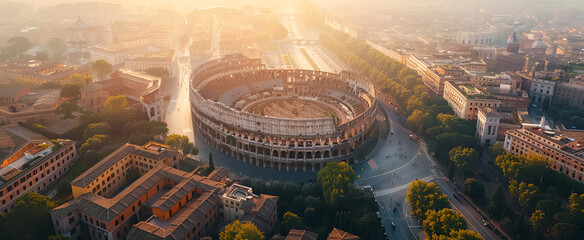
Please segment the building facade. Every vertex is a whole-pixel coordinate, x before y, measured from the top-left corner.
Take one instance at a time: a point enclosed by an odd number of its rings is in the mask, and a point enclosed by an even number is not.
[[[458,117],[471,120],[477,119],[478,111],[478,107],[486,107],[497,108],[501,106],[501,101],[492,97],[487,96],[484,92],[469,84],[453,82],[446,82],[443,97],[453,109],[454,112]]]
[[[477,138],[480,140],[481,144],[494,144],[497,140],[497,135],[499,128],[499,122],[502,117],[497,111],[491,108],[485,107],[479,107],[477,119],[477,124],[476,128]]]
[[[470,45],[491,45],[495,43],[497,34],[493,31],[488,30],[486,31],[461,31],[457,32],[456,37],[456,42],[461,44]]]
[[[583,182],[584,172],[584,159],[582,155],[584,152],[584,134],[580,131],[561,131],[557,132],[541,126],[525,126],[525,128],[507,131],[505,140],[504,147],[507,152],[517,155],[538,155],[551,159],[550,168],[563,174],[578,182]]]
[[[344,71],[339,74],[316,71],[281,69],[267,69],[260,59],[249,59],[242,56],[231,56],[203,64],[193,74],[190,97],[194,125],[202,138],[215,148],[220,150],[226,154],[245,162],[268,168],[302,171],[313,171],[321,169],[325,163],[333,161],[346,161],[352,164],[360,159],[354,157],[357,150],[372,133],[374,116],[377,110],[377,104],[374,84],[358,73]]]
[[[120,69],[112,74],[112,78],[92,83],[81,88],[81,98],[79,102],[79,106],[86,111],[97,112],[103,108],[108,97],[119,95],[124,95],[127,99],[140,104],[147,112],[150,120],[162,121],[164,118],[164,113],[162,110],[162,96],[160,90],[160,78],[132,71],[124,69]]]
[[[143,146],[127,144],[108,156],[81,175],[71,183],[74,199],[50,211],[53,226],[56,232],[76,240],[82,234],[92,239],[108,240],[127,239],[199,239],[208,235],[222,215],[230,219],[241,212],[240,221],[254,223],[263,233],[268,233],[276,222],[277,206],[277,197],[266,195],[255,196],[249,187],[238,185],[227,188],[233,181],[227,168],[218,167],[206,177],[181,171],[169,166],[178,164],[179,152],[170,150],[168,146],[151,142]],[[133,171],[140,174],[134,182],[126,179]],[[230,209],[235,209],[236,214],[229,214]],[[244,201],[236,201],[240,197]]]
[[[6,136],[13,139],[13,143],[24,142],[23,144],[16,144],[12,146],[12,151],[3,157],[0,169],[0,213],[7,213],[13,209],[17,199],[27,193],[34,192],[45,194],[43,191],[50,185],[56,181],[70,170],[73,162],[78,157],[74,141],[66,140],[59,140],[53,143],[48,139],[41,135],[37,134],[17,125],[5,126],[0,129],[0,136],[6,140]]]
[[[574,107],[580,109],[584,109],[584,76],[580,76],[575,78],[571,78],[569,82],[561,82],[556,85],[556,91],[554,97],[553,104],[556,106],[560,106],[566,104],[569,106]]]
[[[553,99],[554,95],[555,88],[557,81],[555,80],[547,80],[547,78],[534,77],[534,78],[531,82],[529,95],[532,103],[543,104],[547,100],[547,104],[550,104]]]

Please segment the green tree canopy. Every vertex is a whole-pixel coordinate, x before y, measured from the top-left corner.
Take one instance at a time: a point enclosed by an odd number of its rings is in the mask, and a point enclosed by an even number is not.
[[[456,166],[458,170],[464,171],[470,168],[471,165],[478,160],[478,155],[475,149],[471,148],[464,148],[460,146],[453,148],[449,153],[450,160],[455,163]]]
[[[537,210],[533,212],[530,218],[530,221],[534,230],[537,234],[542,234],[545,229],[545,214],[544,212],[540,210]]]
[[[415,109],[410,116],[406,120],[408,125],[411,129],[417,133],[421,133],[422,130],[424,126],[424,118],[428,116],[428,113],[425,113],[417,109]]]
[[[477,232],[467,229],[460,229],[462,230],[452,231],[450,233],[450,237],[442,238],[442,236],[437,239],[443,240],[441,239],[448,240],[483,240],[483,238]]]
[[[471,198],[476,199],[482,198],[485,192],[484,185],[474,178],[469,178],[465,180],[463,187],[464,193],[471,197]]]
[[[519,182],[515,180],[510,181],[509,190],[511,194],[511,195],[517,199],[522,207],[525,208],[529,208],[539,193],[539,188],[536,186],[530,183],[529,184],[525,182]]]
[[[355,180],[355,175],[354,171],[347,163],[343,162],[331,162],[326,164],[324,168],[320,170],[317,174],[317,179],[323,190],[323,194],[326,202],[329,204],[333,203],[337,195],[341,194],[346,193],[353,184]]]
[[[165,144],[173,147],[182,151],[185,155],[190,153],[194,154],[194,151],[195,147],[193,143],[189,141],[189,139],[187,136],[175,134],[169,134],[166,139]]]
[[[554,239],[569,240],[575,240],[582,239],[582,232],[581,228],[577,225],[569,223],[563,223],[561,222],[554,225],[552,231],[552,236],[556,238]]]
[[[18,37],[13,37],[8,40],[7,43],[11,45],[4,48],[2,52],[11,58],[16,57],[23,54],[29,50],[32,46],[28,38],[20,36],[16,36]]]
[[[423,226],[424,232],[429,239],[435,239],[442,235],[449,235],[451,231],[455,231],[459,230],[466,229],[466,222],[463,216],[459,213],[455,212],[452,209],[446,208],[438,211],[434,210],[428,210],[426,213],[426,218],[423,222]]]
[[[155,76],[161,78],[163,78],[169,76],[169,72],[167,69],[160,67],[156,67],[154,68],[150,68],[145,70],[144,72],[149,75]]]
[[[51,201],[49,197],[33,192],[25,194],[17,199],[13,210],[4,215],[0,219],[0,231],[3,239],[45,239],[50,235],[54,233],[50,216],[48,211],[58,206],[56,202]]]
[[[64,113],[66,118],[72,118],[72,112],[75,111],[79,110],[79,106],[77,105],[75,101],[71,100],[67,100],[60,105],[57,110],[62,113]]]
[[[449,204],[447,196],[443,194],[440,188],[436,184],[432,183],[428,183],[422,180],[418,180],[411,183],[409,187],[406,195],[406,199],[410,205],[412,209],[412,214],[417,218],[422,221],[426,218],[425,213],[429,210],[439,211],[444,208],[448,208]]]
[[[89,124],[87,128],[84,130],[83,135],[84,138],[89,138],[95,135],[108,135],[110,134],[112,130],[108,123],[104,122],[101,122],[97,123],[93,123]]]
[[[570,195],[569,200],[568,208],[573,215],[582,217],[583,215],[584,217],[584,194],[578,194],[574,193]]]
[[[129,107],[126,97],[122,95],[118,95],[116,96],[112,96],[108,97],[104,105],[103,109],[103,113],[107,116],[115,116],[123,113],[127,111]]]
[[[91,66],[94,72],[96,73],[99,80],[104,80],[105,76],[111,72],[112,72],[112,66],[110,63],[103,59],[100,59],[93,62]]]
[[[69,78],[69,84],[80,85],[82,86],[91,83],[93,80],[91,76],[92,75],[86,76],[84,76],[78,73],[75,73],[70,75]]]
[[[222,240],[263,240],[264,238],[263,234],[259,231],[255,225],[251,223],[241,223],[238,219],[225,227],[225,230],[219,234],[219,239]]]
[[[288,211],[283,215],[282,220],[281,233],[285,235],[287,235],[290,230],[293,229],[304,229],[305,227],[304,223],[302,218],[295,214],[289,211]]]
[[[80,98],[80,88],[83,86],[80,84],[74,84],[68,83],[63,86],[61,90],[61,97],[66,98],[72,98],[76,99]]]
[[[492,217],[496,219],[500,219],[501,215],[502,212],[505,207],[505,197],[504,193],[503,188],[499,183],[494,190],[491,196],[490,202],[488,207],[487,210]]]

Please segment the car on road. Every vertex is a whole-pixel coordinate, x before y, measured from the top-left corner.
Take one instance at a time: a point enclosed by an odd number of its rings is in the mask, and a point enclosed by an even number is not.
[[[386,158],[389,158],[389,155],[386,155]]]
[[[396,226],[395,226],[394,222],[391,222],[392,230],[395,231],[396,230]]]
[[[394,132],[392,131],[389,133],[394,134]]]

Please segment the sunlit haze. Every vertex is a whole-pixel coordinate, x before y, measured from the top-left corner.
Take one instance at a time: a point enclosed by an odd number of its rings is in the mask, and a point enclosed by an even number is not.
[[[584,0],[227,0],[0,0],[0,240],[141,240],[145,239],[234,240],[532,240],[578,240],[584,235]]]

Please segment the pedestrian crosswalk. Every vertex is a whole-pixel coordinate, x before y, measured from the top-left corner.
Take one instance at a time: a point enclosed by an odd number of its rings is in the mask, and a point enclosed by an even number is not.
[[[397,192],[408,188],[411,183],[412,182],[405,184],[392,188],[385,189],[381,190],[374,191],[374,196],[377,197],[381,197]],[[435,177],[436,176],[430,176],[420,179],[427,182],[433,180]]]

